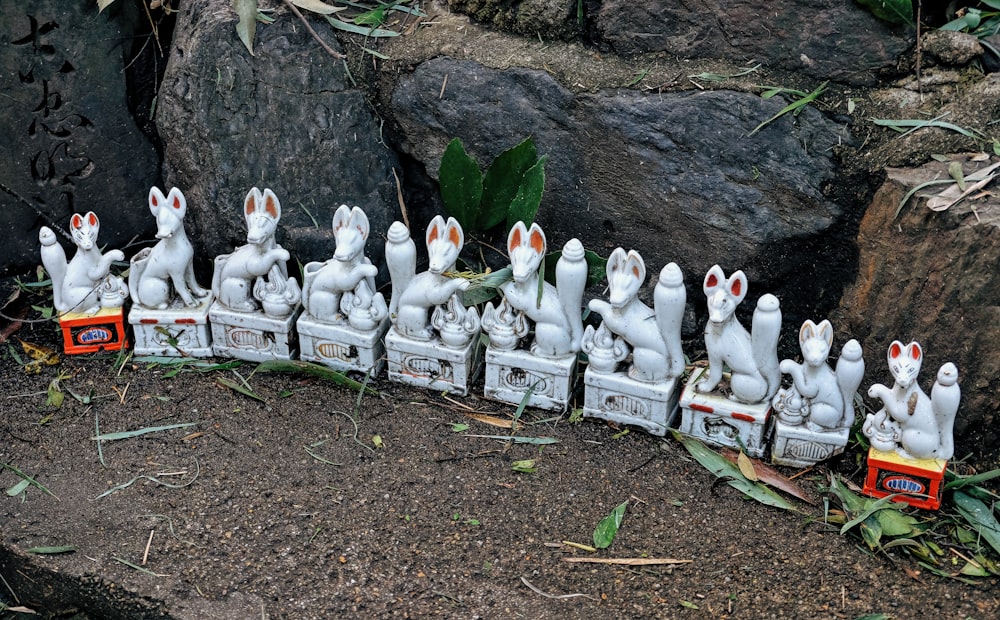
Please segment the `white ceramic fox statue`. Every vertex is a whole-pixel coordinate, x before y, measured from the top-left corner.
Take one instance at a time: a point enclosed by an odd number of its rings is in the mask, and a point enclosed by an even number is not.
[[[336,245],[334,256],[325,262],[310,262],[305,265],[302,301],[306,313],[317,320],[332,323],[377,307],[367,318],[376,323],[382,319],[387,311],[382,293],[375,293],[375,280],[378,270],[364,254],[365,245],[370,233],[369,221],[364,211],[358,207],[341,205],[335,213],[332,224]]]
[[[632,349],[632,363],[628,371],[631,378],[647,382],[664,381],[678,377],[683,373],[685,364],[681,344],[681,325],[686,297],[681,270],[675,263],[668,264],[661,271],[654,293],[654,308],[650,308],[637,297],[646,277],[646,268],[640,255],[631,249],[627,254],[620,246],[614,250],[608,260],[607,271],[610,294],[608,301],[594,299],[589,302],[589,308],[601,316],[604,327],[622,338]],[[596,338],[597,332],[589,327],[585,351]]]
[[[390,307],[390,319],[400,334],[411,339],[425,341],[433,339],[436,334],[430,323],[431,311],[438,306],[446,304],[453,295],[468,288],[470,284],[468,280],[447,275],[453,269],[464,243],[464,234],[460,225],[453,217],[446,221],[440,216],[435,216],[427,227],[426,240],[429,263],[427,271],[416,274],[415,248],[405,225],[395,221],[388,232],[388,242],[386,246],[386,259],[392,283],[393,296]],[[479,324],[477,315],[475,323]]]
[[[705,330],[705,341],[709,364],[709,376],[697,384],[698,391],[709,392],[714,391],[723,378],[724,366],[730,370],[731,399],[749,404],[770,401],[780,386],[780,374],[777,356],[777,344],[780,333],[781,315],[777,298],[767,293],[759,299],[753,318],[752,333],[748,333],[735,316],[735,310],[747,293],[747,279],[742,271],[737,271],[727,279],[721,268],[716,264],[707,272],[703,285],[703,290],[707,298],[709,317]]]
[[[580,349],[583,331],[582,316],[582,299],[587,277],[587,267],[583,246],[578,240],[572,239],[566,243],[556,269],[557,287],[543,281],[539,296],[540,265],[545,258],[547,243],[542,229],[535,222],[529,228],[519,220],[508,234],[507,248],[512,270],[512,279],[499,287],[508,303],[515,310],[524,313],[534,326],[535,339],[530,348],[532,353],[540,357],[553,358],[576,354]],[[490,304],[484,312],[484,321],[487,312],[494,312]]]
[[[151,187],[148,197],[149,209],[156,219],[157,227],[156,238],[160,240],[154,247],[145,249],[133,256],[129,273],[129,288],[132,299],[137,305],[147,308],[164,310],[173,302],[175,295],[180,297],[186,307],[196,307],[210,292],[199,285],[195,278],[193,265],[194,251],[184,229],[183,221],[186,211],[186,201],[179,188],[172,188],[165,197],[159,188]]]
[[[864,371],[861,346],[857,341],[852,339],[844,345],[835,372],[827,363],[833,340],[833,327],[827,319],[817,324],[807,319],[799,330],[799,341],[804,363],[800,364],[790,359],[782,360],[780,364],[780,372],[791,376],[793,383],[791,388],[779,391],[774,400],[774,406],[780,418],[785,422],[804,423],[813,431],[834,431],[851,427],[854,420],[853,400],[862,379]],[[804,419],[790,419],[784,409],[789,402],[800,402],[805,413]]]
[[[128,290],[121,278],[110,275],[111,263],[125,259],[121,250],[112,250],[103,256],[96,243],[100,226],[99,218],[91,211],[84,215],[74,214],[70,221],[70,231],[77,250],[72,259],[67,263],[65,252],[58,243],[54,231],[45,225],[40,229],[39,236],[42,263],[52,279],[55,310],[62,314],[70,312],[88,314],[95,314],[103,307],[121,307],[128,295]]]
[[[866,420],[866,435],[869,427],[873,429],[870,438],[874,435],[875,424],[867,423],[877,416],[887,414],[899,427],[898,453],[905,458],[923,459],[927,458],[950,459],[954,454],[953,427],[960,399],[957,369],[953,363],[947,363],[940,367],[930,398],[923,392],[916,381],[922,362],[923,354],[920,345],[915,342],[905,345],[895,340],[889,347],[887,356],[889,368],[895,382],[892,388],[877,383],[868,389],[869,396],[881,400],[883,404],[882,410],[868,416],[870,420]]]
[[[281,213],[280,203],[271,190],[266,188],[262,193],[256,186],[248,192],[244,204],[244,215],[247,225],[247,244],[236,249],[233,253],[216,257],[212,289],[215,297],[222,305],[236,311],[253,312],[259,309],[257,296],[282,297],[273,301],[277,307],[287,308],[298,303],[301,292],[295,279],[288,277],[286,263],[290,258],[289,252],[276,243],[275,236]],[[268,276],[268,281],[263,280],[264,276]]]

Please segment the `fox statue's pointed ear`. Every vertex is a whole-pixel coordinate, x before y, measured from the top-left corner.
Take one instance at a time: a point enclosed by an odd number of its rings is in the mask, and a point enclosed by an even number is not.
[[[727,281],[727,288],[730,294],[737,299],[737,303],[743,299],[747,292],[747,279],[745,275],[742,271],[737,271],[731,275]]]
[[[267,214],[267,215],[273,219],[279,219],[281,214],[280,203],[274,193],[269,189],[265,189],[263,193],[264,205],[264,210]]]
[[[907,356],[911,359],[915,361],[920,361],[922,357],[922,349],[920,345],[916,342],[911,342],[906,348],[906,352]]]
[[[631,273],[631,277],[635,278],[641,283],[645,281],[646,273],[644,262],[639,254],[632,250],[630,250],[626,258],[626,267]]]
[[[511,229],[508,235],[507,248],[509,254],[522,245],[524,239],[527,235],[527,231],[523,222],[518,220]]]
[[[833,341],[833,327],[829,320],[824,319],[817,327],[818,336],[826,342],[827,346],[831,346]]]
[[[338,207],[333,217],[332,226],[333,231],[336,232],[345,226],[349,225],[351,214],[351,209],[345,204],[343,204]]]
[[[719,265],[713,265],[706,274],[703,284],[703,289],[706,295],[711,295],[725,280],[725,275],[724,273]]]
[[[814,337],[816,332],[816,326],[810,319],[805,320],[800,329],[799,336],[800,345],[805,342]]]
[[[245,217],[251,216],[257,209],[257,203],[260,198],[260,194],[258,189],[254,186],[248,193],[245,198],[244,207],[244,213]]]
[[[531,227],[529,235],[530,239],[529,244],[536,253],[540,255],[544,255],[546,248],[546,238],[541,228],[537,223],[533,223]]]

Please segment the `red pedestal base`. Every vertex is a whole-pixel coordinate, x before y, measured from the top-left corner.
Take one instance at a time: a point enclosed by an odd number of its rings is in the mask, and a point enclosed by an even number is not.
[[[941,484],[947,464],[945,459],[906,459],[894,452],[886,452],[870,448],[868,456],[868,471],[863,489],[864,494],[879,498],[897,493],[895,500],[919,508],[934,510],[939,508],[941,501]]]
[[[63,336],[65,354],[70,355],[105,351],[117,351],[128,347],[128,341],[124,325],[124,315],[123,308],[104,309],[93,315],[88,315],[77,313],[68,313],[62,316],[59,321]]]

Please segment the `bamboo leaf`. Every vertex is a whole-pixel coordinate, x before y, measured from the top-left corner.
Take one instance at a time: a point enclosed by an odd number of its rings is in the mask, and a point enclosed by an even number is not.
[[[528,437],[499,435],[465,435],[466,437],[491,439],[522,444],[541,445],[546,445],[559,443],[558,439],[546,437]]]
[[[326,15],[345,10],[348,7],[335,7],[327,4],[319,0],[290,0],[292,4],[300,8],[319,14]]]
[[[141,428],[136,430],[102,434],[91,438],[92,440],[101,441],[110,441],[137,437],[145,434],[180,428],[185,428],[197,425],[197,421],[190,423],[183,423],[161,426]]]
[[[75,552],[75,547],[71,546],[45,546],[41,547],[33,547],[26,550],[26,552],[31,553],[47,555],[59,554]]]
[[[797,100],[786,106],[776,114],[767,120],[758,125],[755,129],[747,135],[752,136],[765,126],[789,112],[795,112],[796,114],[805,106],[819,97],[826,88],[828,81],[823,81],[814,91],[802,98]]]
[[[57,499],[60,499],[43,485],[35,480],[30,476],[11,464],[2,463],[0,467],[9,470],[26,481],[32,486],[34,486],[45,493]]]
[[[377,394],[376,390],[350,378],[345,374],[322,365],[299,360],[270,360],[259,364],[253,372],[300,372],[312,375],[339,385],[347,387],[355,391],[363,391],[369,394]]]
[[[607,516],[599,522],[593,533],[593,538],[594,546],[598,549],[604,549],[610,546],[614,539],[620,527],[626,510],[628,506],[628,500],[619,505]]]
[[[998,553],[1000,553],[1000,525],[990,509],[986,504],[962,491],[954,491],[953,500],[960,514],[978,534],[985,541]]]
[[[347,32],[377,38],[385,38],[398,36],[401,33],[390,30],[375,28],[367,26],[362,26],[343,21],[339,19],[326,15],[325,18],[330,24],[334,28]]]
[[[234,8],[239,18],[239,20],[236,26],[236,31],[239,37],[252,56],[254,56],[253,46],[256,29],[257,0],[234,0]]]
[[[16,496],[21,493],[28,488],[32,484],[26,479],[22,479],[17,483],[6,490],[6,494],[11,497]]]

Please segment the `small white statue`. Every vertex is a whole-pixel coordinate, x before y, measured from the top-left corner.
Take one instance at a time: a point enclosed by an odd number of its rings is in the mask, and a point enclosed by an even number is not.
[[[302,301],[306,314],[316,320],[325,323],[339,323],[346,319],[351,326],[360,330],[374,329],[389,312],[383,294],[375,292],[375,280],[378,270],[364,254],[365,245],[370,233],[369,220],[361,208],[341,205],[334,214],[333,228],[336,245],[334,256],[325,262],[311,262],[305,265]]]
[[[833,340],[833,329],[829,320],[823,320],[818,325],[807,319],[800,328],[799,341],[804,363],[799,364],[790,359],[781,360],[780,371],[791,376],[793,383],[791,388],[780,390],[773,399],[773,406],[782,422],[794,425],[805,423],[811,431],[836,431],[851,427],[854,421],[853,399],[863,377],[864,369],[861,345],[854,339],[845,344],[837,364],[836,373],[827,363]]]
[[[432,309],[447,303],[452,296],[467,289],[470,284],[468,280],[447,275],[453,269],[464,243],[464,234],[460,225],[453,217],[446,221],[440,216],[435,216],[427,227],[426,240],[429,263],[427,271],[416,274],[415,248],[408,231],[402,223],[395,221],[389,229],[386,257],[392,283],[392,296],[390,308],[390,319],[398,333],[413,340],[426,341],[433,339],[436,334],[430,321]]]
[[[916,381],[922,362],[922,348],[915,342],[905,345],[895,340],[888,349],[888,365],[895,382],[892,388],[877,383],[868,389],[869,396],[881,400],[884,406],[880,411],[867,417],[863,430],[876,448],[875,441],[886,444],[886,437],[897,436],[896,450],[903,458],[922,459],[932,458],[947,460],[954,456],[953,427],[960,399],[957,367],[952,363],[945,363],[939,370],[930,398],[922,391]]]
[[[289,252],[276,243],[275,236],[281,213],[280,204],[277,198],[269,188],[262,192],[256,187],[250,190],[245,198],[244,214],[247,225],[247,244],[236,249],[233,253],[216,257],[212,290],[220,305],[238,312],[257,312],[262,306],[266,315],[276,317],[291,315],[300,300],[301,292],[295,278],[289,278],[286,263],[290,258]]]
[[[581,310],[587,272],[583,246],[577,239],[571,239],[565,246],[557,268],[556,276],[558,287],[540,281],[539,269],[544,259],[547,245],[545,235],[537,223],[532,223],[530,230],[519,220],[508,234],[507,248],[512,270],[512,279],[499,287],[511,308],[524,314],[534,327],[535,338],[530,347],[531,353],[539,357],[556,358],[574,355],[580,351],[583,328]],[[493,305],[489,304],[483,314],[494,314]]]
[[[77,250],[72,259],[67,263],[65,252],[58,243],[54,231],[45,225],[40,229],[39,236],[42,263],[52,278],[54,303],[55,309],[61,314],[70,313],[95,314],[103,308],[115,308],[123,305],[128,296],[128,289],[123,280],[109,273],[112,262],[124,260],[124,253],[119,250],[112,250],[103,256],[96,245],[100,224],[99,219],[92,211],[84,215],[74,214],[70,221],[70,231]]]
[[[638,299],[638,293],[646,279],[646,269],[642,258],[636,251],[627,252],[619,247],[614,250],[608,260],[607,271],[610,295],[608,301],[594,299],[589,302],[589,308],[601,316],[603,327],[622,338],[632,349],[632,363],[627,374],[632,378],[644,382],[660,382],[679,377],[684,371],[685,363],[681,346],[681,325],[686,297],[681,271],[675,263],[668,264],[661,272],[654,294],[654,310]],[[598,332],[589,326],[584,339],[584,349],[589,355],[605,343],[614,350],[617,341],[606,336],[598,339]],[[621,344],[617,342],[618,354],[612,356],[621,359]],[[603,368],[599,360],[596,370]]]
[[[194,251],[184,229],[183,221],[186,211],[186,201],[179,188],[172,188],[165,197],[158,187],[151,187],[148,197],[149,208],[156,219],[158,244],[137,253],[132,259],[129,275],[129,288],[132,299],[138,305],[146,308],[164,310],[179,296],[186,307],[197,307],[211,293],[199,285],[195,278],[193,265]]]
[[[707,300],[709,319],[705,329],[705,341],[709,362],[709,376],[697,384],[697,391],[712,392],[723,378],[723,365],[730,369],[730,399],[749,404],[770,401],[778,390],[780,383],[780,374],[777,356],[777,344],[780,333],[781,315],[777,298],[767,293],[759,299],[753,318],[752,333],[748,333],[735,316],[735,309],[747,294],[747,279],[742,271],[737,271],[727,279],[721,268],[715,264],[706,275],[703,286]]]

